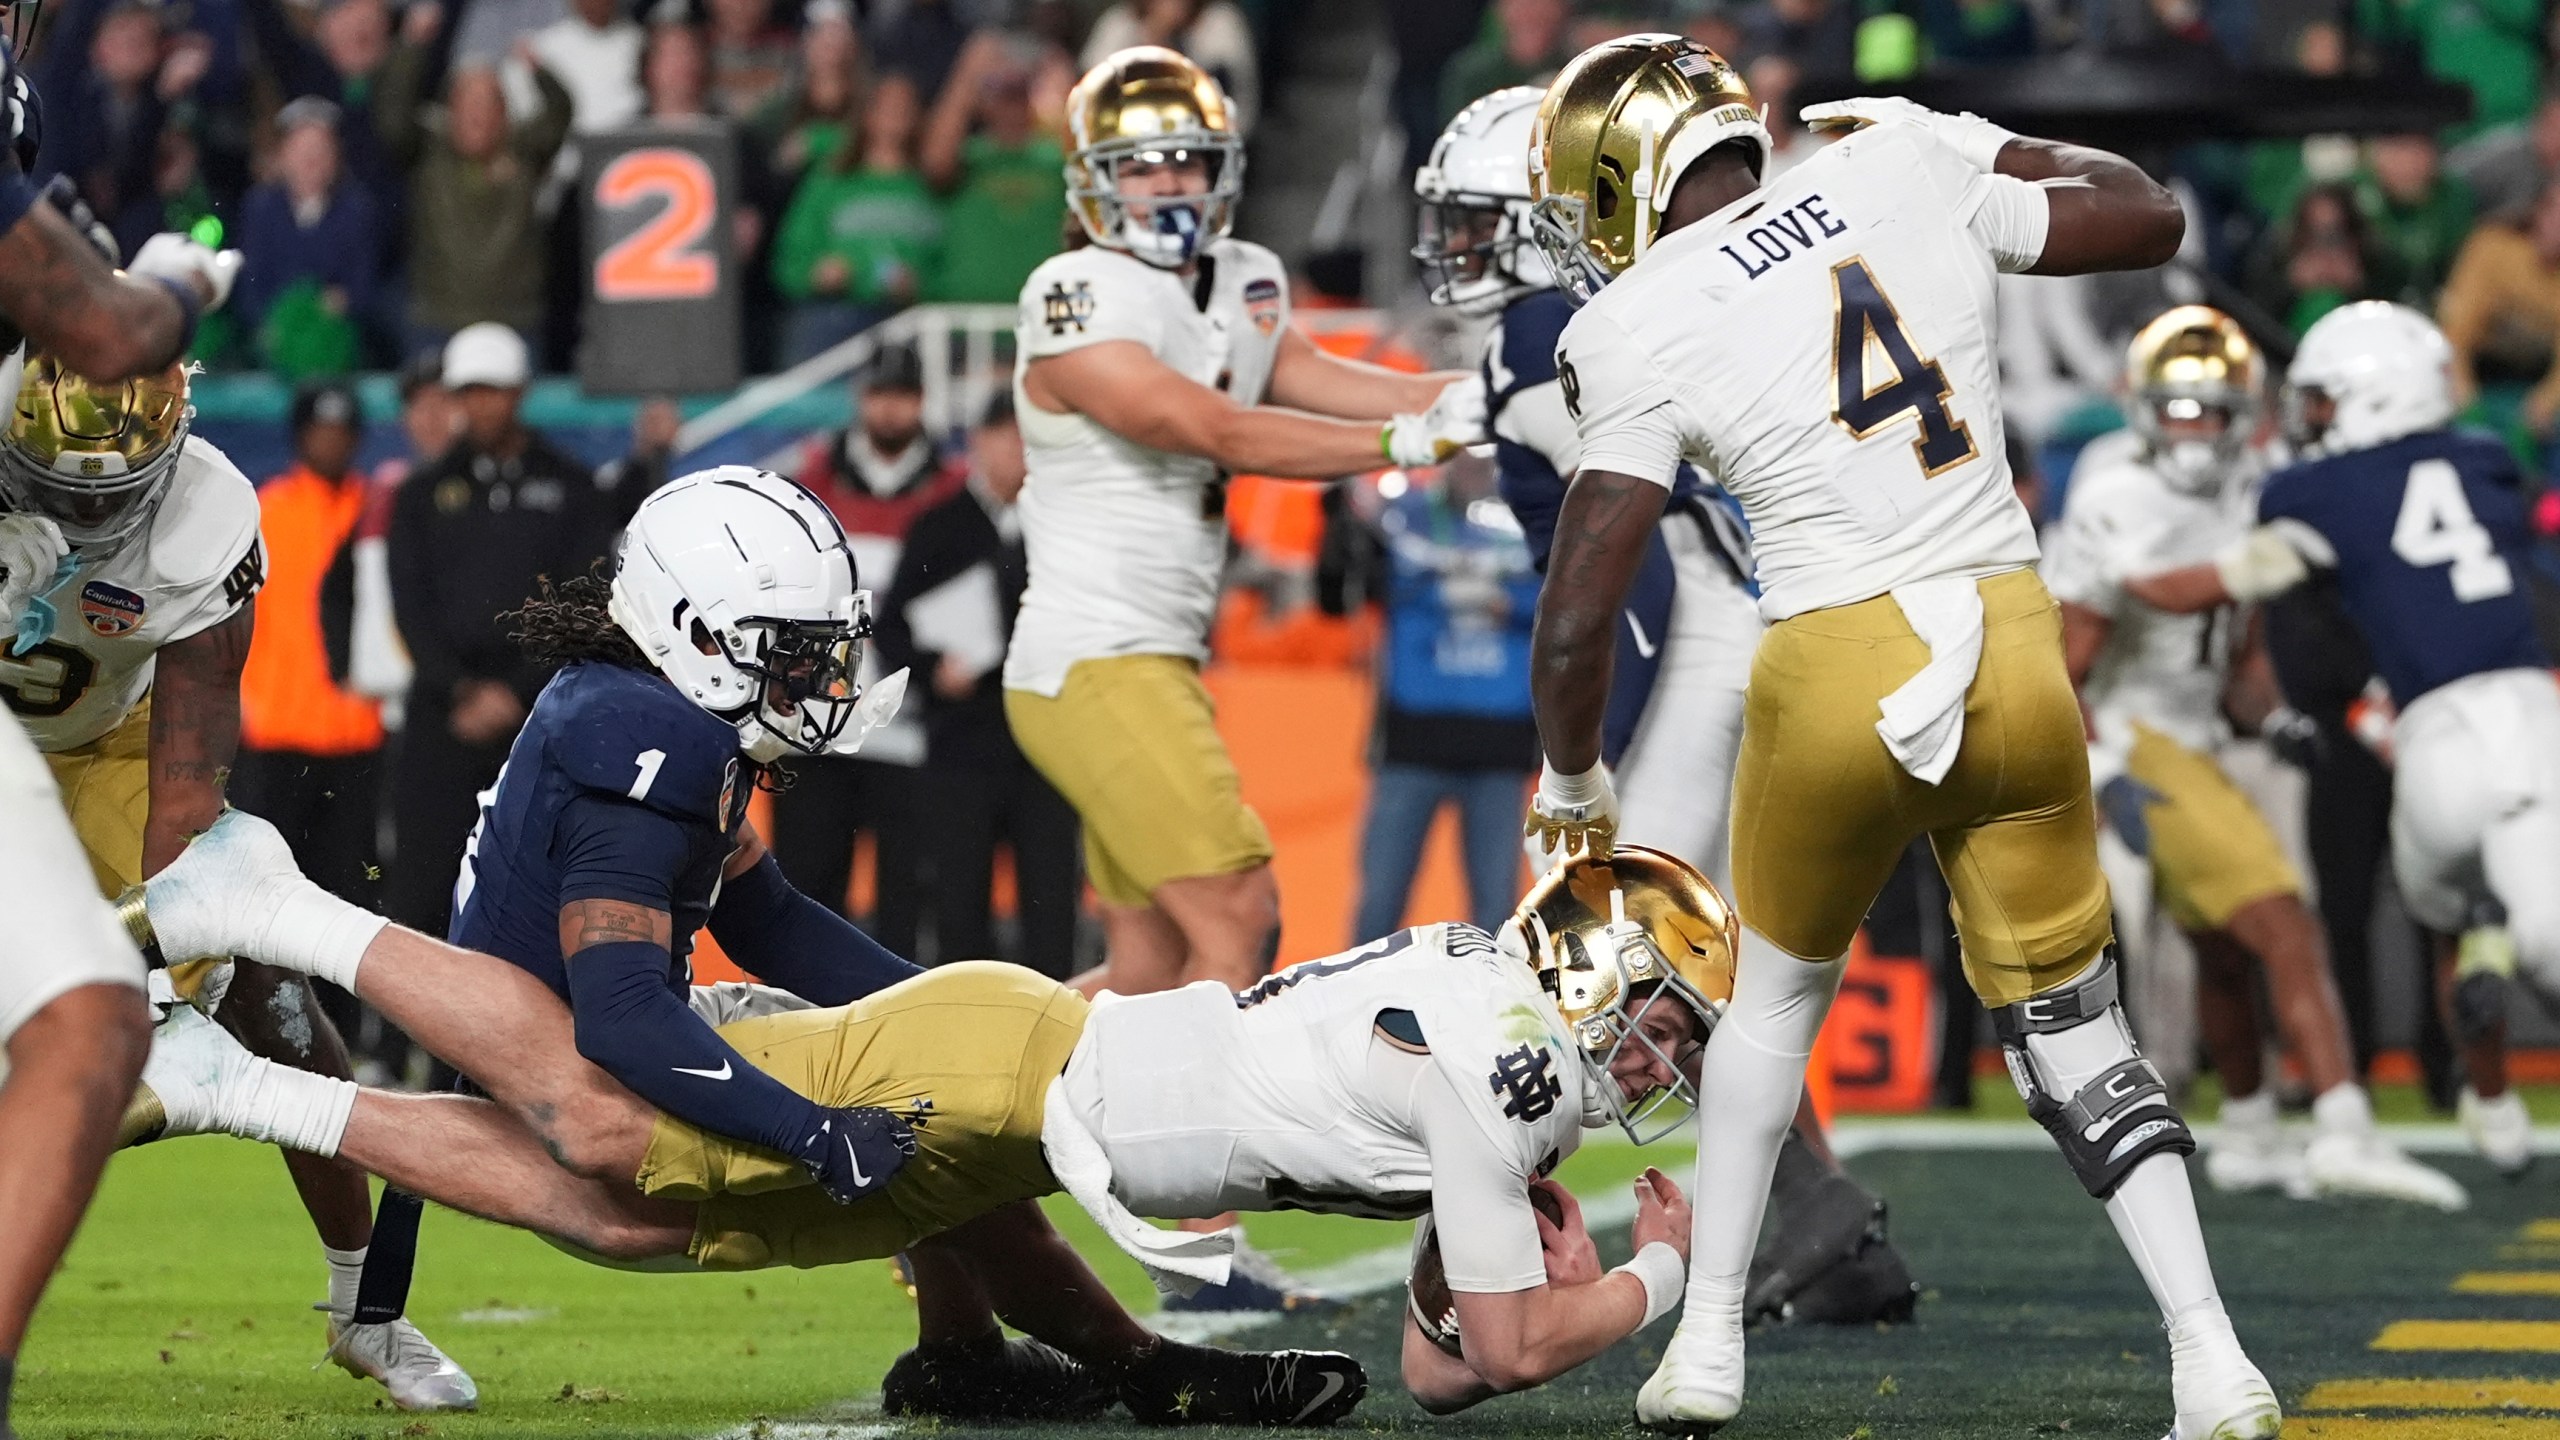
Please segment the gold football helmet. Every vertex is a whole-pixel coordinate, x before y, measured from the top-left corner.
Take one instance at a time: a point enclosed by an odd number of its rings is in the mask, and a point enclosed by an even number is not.
[[[1067,96],[1069,157],[1065,172],[1070,204],[1092,243],[1123,251],[1168,270],[1186,264],[1205,244],[1228,233],[1241,188],[1245,154],[1226,98],[1215,80],[1190,59],[1167,47],[1141,46],[1117,51],[1084,75]],[[1208,184],[1203,192],[1156,197],[1121,193],[1123,167],[1179,164],[1196,157],[1205,163]]]
[[[0,494],[14,510],[53,519],[71,547],[94,555],[112,552],[147,524],[174,473],[192,419],[188,378],[183,362],[158,373],[104,385],[85,380],[45,353],[27,358],[10,423],[0,438]]]
[[[2193,494],[2219,489],[2235,471],[2258,425],[2265,370],[2258,348],[2231,317],[2206,305],[2183,305],[2163,313],[2140,330],[2129,346],[2126,373],[2131,393],[2127,419],[2145,444],[2151,463],[2169,482]]]
[[[1651,33],[1613,39],[1587,50],[1564,66],[1547,89],[1530,137],[1531,234],[1566,294],[1578,305],[1644,255],[1656,236],[1674,186],[1692,163],[1718,145],[1738,141],[1749,146],[1755,175],[1766,171],[1772,143],[1758,106],[1738,73],[1711,48],[1678,35]]]
[[[1565,1020],[1601,1114],[1623,1126],[1637,1143],[1649,1143],[1676,1128],[1697,1107],[1696,1064],[1698,1049],[1732,997],[1739,938],[1738,919],[1726,901],[1698,871],[1670,854],[1642,847],[1620,845],[1606,860],[1578,856],[1552,869],[1533,886],[1506,927],[1505,949],[1518,948]],[[1631,1044],[1661,1060],[1677,1079],[1630,1102],[1610,1073],[1611,1062]],[[1641,1024],[1654,1005],[1682,1003],[1696,1016],[1689,1044],[1670,1052]]]

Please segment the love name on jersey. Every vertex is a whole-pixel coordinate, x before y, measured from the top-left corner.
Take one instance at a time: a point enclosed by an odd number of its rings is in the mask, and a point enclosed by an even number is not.
[[[1746,279],[1757,279],[1783,262],[1810,250],[1818,239],[1832,238],[1846,233],[1848,227],[1823,208],[1823,196],[1812,194],[1766,221],[1745,231],[1740,242],[1761,257],[1756,261],[1729,244],[1718,247],[1743,270]]]

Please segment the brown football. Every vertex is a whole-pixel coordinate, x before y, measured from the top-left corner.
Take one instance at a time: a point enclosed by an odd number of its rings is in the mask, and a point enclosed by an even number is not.
[[[1437,1347],[1453,1357],[1464,1357],[1457,1317],[1433,1220],[1427,1215],[1417,1224],[1414,1260],[1408,1276],[1408,1310],[1424,1335]],[[1550,1191],[1533,1187],[1529,1193],[1532,1205],[1555,1224],[1563,1223],[1563,1207]]]

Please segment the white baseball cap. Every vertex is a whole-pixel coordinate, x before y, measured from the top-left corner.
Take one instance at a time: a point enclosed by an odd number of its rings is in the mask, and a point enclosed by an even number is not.
[[[474,385],[519,387],[529,379],[529,354],[524,340],[511,328],[498,322],[479,322],[461,329],[448,342],[443,352],[442,381],[448,389]]]

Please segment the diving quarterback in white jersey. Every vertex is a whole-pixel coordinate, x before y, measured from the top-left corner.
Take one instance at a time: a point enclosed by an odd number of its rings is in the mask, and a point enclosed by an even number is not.
[[[299,875],[272,826],[234,812],[194,844],[126,913],[168,956],[234,951],[339,980],[465,1073],[491,1076],[494,1099],[392,1094],[280,1069],[188,1016],[162,1031],[144,1081],[170,1135],[221,1132],[340,1155],[437,1202],[546,1234],[594,1258],[716,1270],[842,1263],[897,1253],[1011,1201],[1064,1190],[1170,1290],[1217,1282],[1228,1264],[1220,1238],[1146,1226],[1137,1219],[1289,1208],[1433,1220],[1455,1311],[1459,1353],[1440,1349],[1409,1316],[1402,1356],[1408,1390],[1437,1412],[1552,1380],[1669,1311],[1682,1295],[1685,1200],[1658,1172],[1639,1184],[1635,1259],[1601,1274],[1574,1213],[1542,1226],[1529,1192],[1595,1128],[1619,1123],[1640,1143],[1676,1128],[1696,1106],[1696,1058],[1732,986],[1734,918],[1710,885],[1674,858],[1635,848],[1559,866],[1534,887],[1498,937],[1458,923],[1405,930],[1342,955],[1289,967],[1239,995],[1214,982],[1091,1003],[1035,972],[986,961],[944,965],[844,1006],[732,1021],[719,1030],[747,1061],[825,1105],[880,1104],[914,1116],[915,1153],[875,1193],[832,1204],[796,1160],[734,1145],[660,1113],[543,1036],[570,1023],[555,995],[516,966],[405,930],[329,896]],[[1311,1356],[1304,1407],[1263,1423],[1326,1423],[1357,1400],[1358,1368],[1347,1357]],[[1548,1250],[1585,1261],[1570,1279],[1550,1275]]]
[[[2431,320],[2408,308],[2379,301],[2341,307],[2307,331],[2288,371],[2288,417],[2306,458],[2269,478],[2257,502],[2257,527],[2205,563],[2133,579],[2127,589],[2154,607],[2189,612],[2264,599],[2314,579],[2335,585],[2397,707],[2391,864],[2413,918],[2443,935],[2502,928],[2513,938],[2506,965],[2547,997],[2560,993],[2560,698],[2525,589],[2531,539],[2520,471],[2495,438],[2458,431],[2450,346]],[[2531,1161],[2530,1119],[2503,1071],[2503,977],[2492,968],[2463,978],[2467,1084],[2458,1113],[2482,1153],[2511,1173]]]
[[[1560,340],[1558,369],[1583,442],[1538,615],[1532,677],[1546,764],[1531,818],[1556,844],[1606,849],[1615,817],[1598,745],[1611,626],[1680,463],[1693,462],[1740,500],[1752,525],[1767,630],[1754,663],[1734,795],[1734,869],[1743,936],[1734,1000],[1707,1048],[1692,1275],[1683,1325],[1636,1403],[1641,1421],[1680,1433],[1710,1431],[1739,1413],[1743,1389],[1741,1300],[1773,1161],[1854,932],[1902,849],[1927,834],[1951,885],[1968,976],[1992,1013],[2015,1082],[2085,1188],[2104,1202],[2170,1330],[2177,1440],[2264,1440],[2282,1423],[2274,1392],[2241,1350],[2213,1280],[2182,1158],[2195,1143],[2121,1017],[2079,711],[2064,671],[2056,606],[2036,577],[2037,539],[2006,469],[1993,342],[1993,278],[2003,271],[2070,273],[2155,266],[2173,253],[2185,223],[2172,196],[2122,159],[1885,99],[1812,107],[1808,122],[1856,132],[1764,187],[1770,141],[1749,91],[1723,59],[1694,41],[1654,34],[1604,43],[1570,62],[1551,85],[1535,126],[1533,233],[1565,289],[1585,302]]]
[[[1622,807],[1618,839],[1676,855],[1728,889],[1731,785],[1751,658],[1763,626],[1749,585],[1753,558],[1737,506],[1683,465],[1616,634],[1604,745]],[[1483,96],[1453,117],[1414,180],[1420,218],[1415,257],[1424,265],[1432,302],[1468,315],[1494,315],[1482,360],[1500,491],[1543,570],[1580,445],[1555,366],[1555,341],[1574,312],[1529,240],[1528,138],[1544,90],[1518,85]],[[1750,1312],[1850,1324],[1909,1318],[1916,1288],[1885,1232],[1884,1205],[1838,1167],[1810,1105],[1800,1107],[1772,1201],[1780,1215],[1759,1255]]]
[[[2468,1195],[2450,1176],[2412,1160],[2377,1131],[2369,1098],[2357,1079],[2323,930],[2273,829],[2216,757],[2232,736],[2225,705],[2262,727],[2281,704],[2264,678],[2255,615],[2242,608],[2173,615],[2127,594],[2124,581],[2214,554],[2249,530],[2256,505],[2264,370],[2256,347],[2228,315],[2196,304],[2156,316],[2130,343],[2127,442],[2084,449],[2041,572],[2062,607],[2065,662],[2091,716],[2091,780],[2106,822],[2151,871],[2151,893],[2195,946],[2202,1033],[2225,1096],[2205,1172],[2219,1189],[2279,1189],[2302,1196],[2370,1196],[2460,1210]],[[2273,1087],[2264,1082],[2255,972],[2261,966],[2286,1047],[2302,1062],[2313,1094],[2314,1135],[2306,1149],[2282,1131]]]

